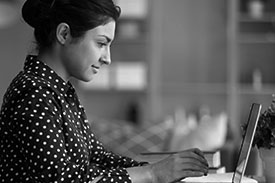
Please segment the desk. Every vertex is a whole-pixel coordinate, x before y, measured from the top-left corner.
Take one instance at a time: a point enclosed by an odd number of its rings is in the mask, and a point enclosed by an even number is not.
[[[258,183],[266,183],[265,180],[265,178],[261,176],[249,176],[252,178],[258,181]]]

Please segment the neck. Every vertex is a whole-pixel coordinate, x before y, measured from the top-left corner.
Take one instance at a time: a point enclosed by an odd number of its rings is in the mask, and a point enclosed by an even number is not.
[[[38,54],[38,59],[46,64],[53,70],[66,82],[69,80],[69,77],[67,73],[64,65],[60,57],[53,51],[45,51]]]

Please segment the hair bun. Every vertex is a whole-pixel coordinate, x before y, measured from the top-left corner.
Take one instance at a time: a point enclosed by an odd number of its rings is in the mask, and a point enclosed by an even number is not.
[[[39,23],[42,18],[43,20],[43,16],[46,17],[48,13],[46,12],[46,8],[48,11],[47,3],[42,0],[26,0],[22,8],[22,16],[26,23],[28,23],[31,27],[36,28]]]

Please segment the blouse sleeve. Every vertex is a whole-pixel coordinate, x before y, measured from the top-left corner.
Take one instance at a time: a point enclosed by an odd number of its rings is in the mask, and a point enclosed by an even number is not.
[[[122,156],[121,156],[110,151],[103,150],[102,153],[103,154],[101,160],[103,161],[101,162],[104,166],[109,167],[116,168],[121,167],[125,167],[125,168],[137,166],[142,166],[149,163],[145,162],[139,162],[132,159],[128,157]],[[104,150],[104,147],[103,148]]]
[[[20,148],[21,155],[23,156],[25,165],[28,169],[28,173],[31,180],[35,180],[37,182],[53,182],[57,183],[66,182],[88,182],[93,180],[97,177],[102,176],[101,182],[128,183],[132,182],[125,168],[121,168],[109,166],[107,159],[112,159],[129,160],[110,154],[106,154],[105,164],[86,162],[81,162],[77,163],[72,161],[72,157],[68,155],[68,151],[66,148],[66,140],[63,128],[60,106],[48,90],[39,88],[41,90],[33,90],[34,92],[21,93],[22,99],[16,100],[15,106],[17,106],[14,111],[12,116],[14,135],[18,141]],[[128,164],[121,163],[120,165],[124,165]]]
[[[145,162],[138,162],[130,158],[126,157],[120,156],[111,152],[108,152],[104,151],[104,155],[103,162],[102,162],[105,167],[110,167],[114,170],[119,170],[121,166],[122,167],[126,168],[129,167],[142,166],[149,163]],[[123,182],[122,179],[114,175],[110,174],[111,175],[106,175],[97,183],[106,183],[113,182],[110,180],[114,180],[113,177],[114,176],[118,178],[116,181],[117,182]],[[127,180],[128,178],[130,181],[130,178],[127,172],[126,173],[125,179]],[[124,182],[126,183],[126,181]]]

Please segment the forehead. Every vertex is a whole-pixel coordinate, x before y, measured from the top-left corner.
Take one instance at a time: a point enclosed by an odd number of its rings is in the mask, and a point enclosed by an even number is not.
[[[111,21],[103,25],[101,25],[97,27],[95,27],[95,28],[88,31],[87,32],[88,36],[92,36],[94,37],[101,36],[105,36],[111,39],[112,41],[114,38],[115,32],[115,28],[116,24],[115,21]]]

